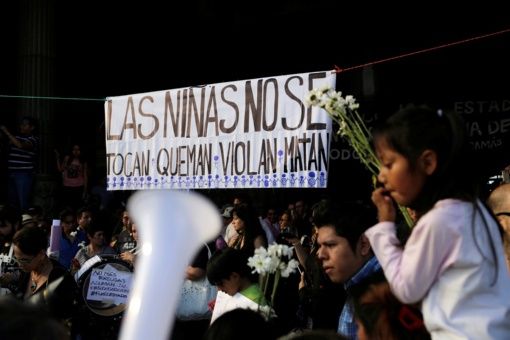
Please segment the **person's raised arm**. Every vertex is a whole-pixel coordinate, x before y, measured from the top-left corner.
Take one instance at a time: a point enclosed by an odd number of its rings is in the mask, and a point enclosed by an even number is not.
[[[12,144],[18,148],[29,149],[33,147],[34,146],[30,143],[23,143],[10,133],[6,127],[2,125],[1,127],[0,125],[0,130],[7,136],[11,144]]]

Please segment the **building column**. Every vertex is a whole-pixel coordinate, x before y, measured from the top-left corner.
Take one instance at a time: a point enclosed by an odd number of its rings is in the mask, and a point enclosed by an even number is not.
[[[20,0],[19,70],[18,93],[23,96],[50,97],[54,95],[55,71],[55,0]],[[36,133],[40,139],[38,162],[38,173],[34,185],[33,203],[42,206],[48,213],[52,213],[56,184],[54,176],[55,172],[55,158],[54,154],[56,125],[55,105],[54,101],[47,99],[21,99],[17,111],[18,120],[24,116],[30,116],[36,118],[38,125]]]

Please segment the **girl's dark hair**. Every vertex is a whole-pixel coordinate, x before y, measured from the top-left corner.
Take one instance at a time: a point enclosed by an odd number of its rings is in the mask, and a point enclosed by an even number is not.
[[[469,202],[473,204],[472,224],[472,232],[475,243],[481,254],[485,254],[480,248],[475,235],[475,218],[477,211],[481,216],[486,233],[490,236],[488,223],[485,219],[483,204],[479,204],[478,197],[479,195],[477,181],[472,171],[466,169],[473,168],[468,163],[470,159],[466,134],[465,124],[460,115],[452,111],[433,110],[429,107],[423,106],[408,105],[391,116],[383,123],[375,127],[373,134],[375,143],[382,139],[386,141],[390,147],[407,159],[411,167],[415,166],[418,159],[424,150],[433,150],[437,156],[437,167],[435,172],[428,177],[422,191],[417,199],[408,206],[413,209],[421,216],[431,209],[438,200],[449,198],[455,198]],[[498,258],[492,240],[490,244],[493,261],[496,265],[494,281],[497,277],[497,266]]]
[[[16,232],[13,238],[13,242],[23,253],[31,256],[35,256],[42,250],[46,249],[48,245],[47,237],[45,232],[43,229],[36,226],[32,227],[27,227],[23,228]]]
[[[245,251],[227,247],[217,251],[212,255],[207,264],[207,278],[211,284],[216,285],[222,281],[229,278],[232,273],[236,273],[243,278],[247,278],[252,282],[256,282],[257,276],[252,273],[252,269],[248,265],[248,260],[249,254]]]
[[[461,117],[453,112],[436,111],[426,106],[408,105],[388,118],[383,124],[376,126],[373,133],[375,142],[382,138],[396,151],[407,159],[411,167],[415,166],[418,159],[424,150],[433,150],[437,155],[437,169],[428,179],[423,191],[417,200],[409,205],[421,215],[431,209],[438,200],[446,198],[457,198],[470,201],[475,201],[478,194],[473,176],[471,176],[466,165],[468,161],[465,125]]]

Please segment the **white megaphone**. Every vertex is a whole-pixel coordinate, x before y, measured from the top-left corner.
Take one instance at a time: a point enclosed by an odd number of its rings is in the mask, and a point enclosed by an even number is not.
[[[195,254],[204,243],[211,240],[220,233],[221,225],[221,219],[217,209],[207,198],[194,192],[189,192],[162,190],[138,191],[129,200],[127,206],[130,216],[136,224],[139,231],[139,237],[142,247],[138,255],[134,272],[134,282],[131,289],[127,309],[123,318],[120,334],[120,340],[137,340],[141,339],[162,340],[168,339],[173,323],[175,312],[180,299],[180,290],[183,283],[185,270]]]

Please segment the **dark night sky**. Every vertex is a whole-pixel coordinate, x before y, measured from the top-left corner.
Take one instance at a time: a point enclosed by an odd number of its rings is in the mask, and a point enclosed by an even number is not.
[[[277,1],[261,0],[255,2],[191,0],[175,5],[171,2],[130,5],[125,2],[92,0],[85,3],[69,1],[55,1],[55,96],[103,97],[226,81],[328,69],[335,65],[347,67],[510,28],[507,12],[492,7],[486,2],[483,7],[447,9],[429,2],[424,5],[415,2],[410,8],[384,5],[359,4],[355,5],[339,1],[323,0],[310,1],[298,0]],[[468,90],[479,86],[480,80],[490,82],[499,81],[499,73],[508,76],[508,68],[502,69],[508,61],[510,33],[380,65],[374,68],[378,91],[404,83],[404,88],[435,86],[460,81],[456,85]],[[20,36],[17,2],[2,4],[1,17],[2,47],[2,92],[15,93],[17,43]],[[361,70],[351,71],[346,80],[360,78]],[[359,85],[346,82],[341,87],[359,91]]]
[[[331,69],[335,65],[345,68],[503,30],[510,29],[509,14],[488,2],[475,6],[449,4],[454,9],[444,9],[445,2],[414,2],[410,5],[398,8],[394,5],[325,0],[245,1],[222,0],[218,1],[197,0],[137,3],[93,0],[87,2],[55,1],[55,96],[98,98],[236,80]],[[378,114],[396,109],[400,105],[411,101],[424,102],[451,108],[459,101],[496,101],[504,115],[508,115],[510,107],[501,109],[502,102],[510,99],[508,88],[510,76],[510,32],[500,35],[373,66],[375,93],[370,97],[363,92],[361,69],[338,75],[337,89],[354,94],[368,113]],[[2,50],[0,58],[0,94],[17,94],[17,57],[21,22],[17,14],[18,2],[3,2],[0,8],[0,26]],[[90,135],[96,134],[103,118],[103,104],[99,102],[67,102],[56,105],[57,114],[63,125],[78,126],[82,140],[90,140]],[[508,154],[508,148],[485,154],[494,161],[494,169],[510,161],[500,156]],[[2,111],[12,110],[15,105],[13,99],[0,102]]]

